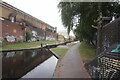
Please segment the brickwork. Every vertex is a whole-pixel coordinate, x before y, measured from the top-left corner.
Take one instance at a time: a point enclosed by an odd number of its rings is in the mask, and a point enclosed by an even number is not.
[[[49,27],[53,30],[55,29],[48,24],[40,20],[39,20],[36,18],[18,9],[4,2],[3,2],[2,6],[1,5],[0,8],[1,6],[2,8],[2,17],[7,18],[5,19],[9,19],[10,14],[12,13],[16,13],[16,21],[21,22],[23,20],[24,20],[30,23],[35,26],[44,30]]]
[[[48,37],[55,38],[57,37],[57,33],[54,33],[55,28],[44,22],[24,12],[16,8],[11,5],[7,4],[9,3],[3,2],[1,3],[0,4],[0,8],[2,8],[2,16],[1,14],[0,18],[6,19],[4,21],[3,19],[2,27],[0,27],[2,31],[2,35],[0,35],[0,36],[4,38],[3,39],[7,36],[6,35],[10,34],[8,35],[12,35],[17,39],[19,39],[17,38],[21,36],[25,36],[25,28],[25,26],[27,30],[33,32],[31,31],[36,31],[38,35],[39,36],[44,37]],[[14,17],[14,21],[12,23],[12,21]],[[24,27],[22,27],[23,25]]]
[[[16,42],[20,37],[20,36],[24,36],[25,32],[23,28],[23,27],[16,23],[11,23],[11,22],[7,20],[3,20],[5,21],[2,21],[2,36],[4,40],[6,36],[8,35],[12,35],[16,38]]]

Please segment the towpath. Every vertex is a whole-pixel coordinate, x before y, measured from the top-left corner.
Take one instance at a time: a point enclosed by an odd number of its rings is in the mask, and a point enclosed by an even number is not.
[[[90,78],[90,77],[85,68],[84,67],[83,62],[81,60],[79,50],[80,43],[77,43],[71,47],[69,47],[69,49],[65,56],[60,60],[59,61],[59,62],[56,69],[54,76],[54,78]]]

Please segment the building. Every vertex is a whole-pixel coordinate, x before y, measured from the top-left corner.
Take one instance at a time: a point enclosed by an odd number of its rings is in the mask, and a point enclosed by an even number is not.
[[[65,35],[64,36],[66,39],[70,37],[69,36],[66,30],[62,30],[57,32],[61,35]]]
[[[64,36],[59,34],[58,37],[58,41],[63,42],[65,41],[65,37]]]
[[[24,40],[25,35],[26,37],[26,31],[28,31],[32,33],[33,37],[37,37],[36,36],[40,39],[38,40],[43,40],[43,39],[47,40],[52,39],[56,39],[57,35],[56,30],[57,29],[52,26],[32,16],[20,10],[5,2],[1,2],[0,5],[1,10],[2,8],[2,15],[0,15],[0,20],[2,23],[1,27],[0,25],[0,30],[2,30],[2,35],[0,35],[0,41],[5,41],[5,40],[9,42],[13,42],[22,40],[23,42]],[[10,40],[7,40],[8,39]],[[33,40],[34,42],[34,39]]]

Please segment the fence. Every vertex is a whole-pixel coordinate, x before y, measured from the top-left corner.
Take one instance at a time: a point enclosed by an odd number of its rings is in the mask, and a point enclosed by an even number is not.
[[[114,21],[105,25],[105,26],[99,28],[98,37],[99,40],[97,41],[99,41],[98,44],[97,52],[98,56],[96,56],[96,58],[90,62],[86,64],[88,71],[93,79],[97,79],[96,78],[99,80],[109,80],[116,79],[116,80],[120,79],[120,46],[117,45],[120,45],[120,18],[118,19],[117,19]],[[115,50],[114,51],[114,52],[111,51]],[[116,51],[118,52],[115,52]]]
[[[102,27],[100,27],[98,31],[99,31],[98,34],[98,40],[99,42],[98,41],[97,52],[98,50],[97,54],[99,54],[104,51],[106,51],[109,47],[114,48],[116,44],[119,44],[120,42],[120,18],[113,21],[114,22],[109,23]]]
[[[94,59],[94,60],[87,64],[87,67],[90,74],[93,79],[97,79],[96,78],[99,80],[107,79],[108,80],[116,79],[116,80],[120,78],[120,54],[119,53],[113,54],[115,53],[103,53],[101,54]]]

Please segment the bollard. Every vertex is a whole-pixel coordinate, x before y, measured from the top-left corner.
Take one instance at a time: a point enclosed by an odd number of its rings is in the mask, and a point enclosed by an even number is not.
[[[41,42],[41,48],[43,48],[43,44]]]
[[[41,52],[43,49],[43,44],[41,42]]]

